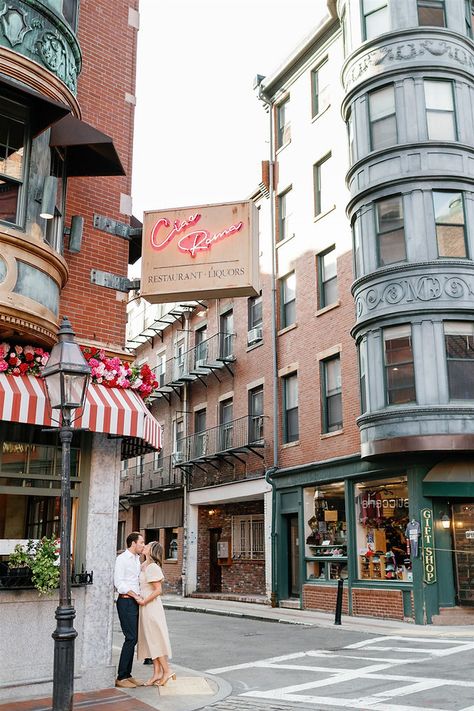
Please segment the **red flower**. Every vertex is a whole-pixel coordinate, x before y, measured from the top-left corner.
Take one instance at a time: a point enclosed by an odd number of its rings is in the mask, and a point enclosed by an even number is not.
[[[20,362],[20,360],[14,355],[10,355],[8,362],[10,366],[15,366],[19,364]]]
[[[25,374],[29,369],[30,367],[28,363],[21,363],[19,366],[19,370],[21,374]]]
[[[25,355],[25,360],[28,362],[30,362],[34,360],[34,355],[32,353],[28,352]]]

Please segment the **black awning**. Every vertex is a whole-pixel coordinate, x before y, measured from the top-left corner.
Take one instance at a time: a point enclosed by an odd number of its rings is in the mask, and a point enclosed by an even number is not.
[[[130,238],[129,245],[129,264],[133,265],[142,255],[142,234],[137,231],[141,230],[142,230],[143,226],[142,222],[139,219],[132,215],[130,218],[130,227],[138,233],[132,234]]]
[[[71,115],[67,115],[52,126],[50,141],[50,147],[66,147],[66,176],[109,176],[126,175],[111,138],[85,122],[78,119]]]
[[[70,107],[47,97],[43,95],[26,85],[0,73],[0,91],[5,92],[7,98],[26,104],[30,107],[30,123],[33,137],[37,135],[56,122],[69,114],[71,111]]]

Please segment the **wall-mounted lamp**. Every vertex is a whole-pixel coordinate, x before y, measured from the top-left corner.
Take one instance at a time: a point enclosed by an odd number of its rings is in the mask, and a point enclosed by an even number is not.
[[[41,202],[41,206],[40,217],[49,220],[54,218],[57,194],[57,178],[53,176],[46,176],[44,183],[43,192]]]
[[[444,513],[441,517],[441,524],[444,529],[449,529],[451,524],[451,520],[448,514]]]
[[[212,508],[208,510],[208,514],[211,516],[215,515],[217,513],[217,509],[214,509]]]
[[[64,234],[69,236],[69,251],[73,253],[79,253],[81,249],[82,239],[83,235],[84,221],[84,217],[77,215],[73,215],[71,221],[71,228],[64,228]]]

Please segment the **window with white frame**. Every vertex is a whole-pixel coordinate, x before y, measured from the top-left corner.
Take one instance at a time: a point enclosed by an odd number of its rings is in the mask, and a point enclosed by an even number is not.
[[[158,382],[158,386],[160,387],[164,386],[165,382],[166,370],[166,351],[162,351],[161,353],[158,353],[156,358],[157,364],[155,370],[156,378]]]
[[[126,521],[119,521],[117,531],[117,551],[121,551],[125,550],[126,546],[125,537],[126,525]]]
[[[441,191],[433,191],[433,196],[438,253],[440,257],[447,257],[464,258],[467,256],[466,245],[466,226],[465,222],[463,194],[461,192]]]
[[[280,283],[281,308],[280,321],[280,326],[282,329],[288,327],[296,322],[296,277],[294,271],[281,278]]]
[[[444,0],[417,0],[418,22],[420,26],[427,26],[446,27],[446,17]]]
[[[318,307],[320,309],[337,302],[338,298],[337,267],[336,250],[334,244],[333,246],[317,256],[318,278]]]
[[[465,0],[465,18],[466,32],[467,36],[473,39],[474,15],[474,4],[473,0]]]
[[[474,400],[474,324],[470,322],[458,322],[450,321],[444,323],[445,344],[447,364],[449,394],[450,400]]]
[[[285,101],[278,105],[277,110],[277,143],[276,148],[279,149],[291,140],[291,125],[289,115],[290,102],[288,97]]]
[[[330,183],[331,181],[331,152],[313,166],[314,211],[314,217],[329,211],[333,204],[333,194]]]
[[[369,119],[371,150],[379,150],[396,144],[398,139],[397,136],[397,128],[394,85],[388,85],[369,93]]]
[[[292,200],[293,194],[291,188],[290,188],[278,196],[278,242],[282,241],[293,235],[292,228]]]
[[[403,204],[401,195],[378,200],[375,204],[377,255],[378,266],[384,266],[406,260],[406,253],[404,227]]]
[[[264,518],[263,514],[255,514],[257,515],[239,516],[232,516],[232,557],[235,559],[260,560],[264,559]]]
[[[362,0],[362,4],[364,29],[364,39],[369,40],[385,32],[389,31],[390,27],[390,19],[387,0]]]
[[[329,106],[330,100],[330,86],[329,63],[326,58],[320,65],[311,72],[312,106],[312,114],[313,118],[324,111]]]
[[[456,134],[456,127],[455,112],[452,81],[442,80],[424,80],[424,88],[428,137],[431,140],[442,140],[455,141],[457,137]]]

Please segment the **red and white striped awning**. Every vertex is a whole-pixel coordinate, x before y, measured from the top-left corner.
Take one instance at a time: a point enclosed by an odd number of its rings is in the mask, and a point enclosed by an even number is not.
[[[161,449],[161,426],[149,411],[140,396],[132,390],[117,388],[109,388],[103,385],[91,383],[88,388],[86,401],[83,411],[78,409],[73,427],[124,437],[140,438],[149,447],[156,450]],[[0,373],[0,420],[4,420],[48,427],[58,426],[58,414],[51,410],[45,389],[44,381],[40,378],[32,376],[17,376]]]

